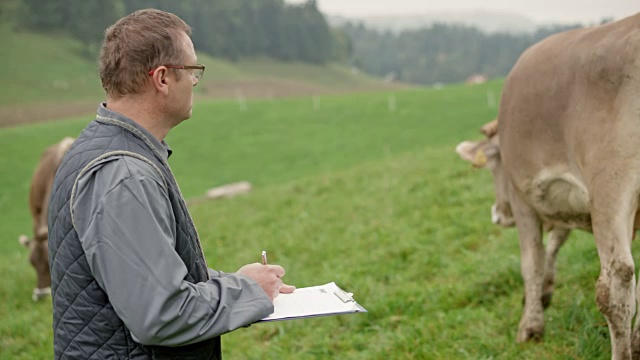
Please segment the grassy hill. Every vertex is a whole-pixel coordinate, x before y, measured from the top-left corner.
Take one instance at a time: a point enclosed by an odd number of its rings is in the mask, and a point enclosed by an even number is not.
[[[62,34],[39,34],[11,31],[9,24],[0,25],[0,48],[4,49],[0,56],[3,65],[0,69],[0,81],[3,85],[0,89],[0,126],[8,121],[12,124],[93,112],[96,104],[104,98],[97,72],[97,61],[86,56],[78,42]],[[397,88],[399,85],[388,85],[379,80],[360,73],[354,73],[346,67],[335,64],[321,66],[299,63],[284,63],[266,59],[244,60],[236,63],[199,54],[199,61],[207,66],[206,74],[195,92],[201,98],[266,98],[297,95],[312,95],[346,91]]]
[[[82,57],[80,43],[63,36],[26,33],[14,33],[5,26],[0,29],[0,47],[4,50],[1,55],[3,66],[0,67],[0,80],[3,85],[0,89],[0,106],[94,99],[100,96],[102,91],[96,74],[97,68],[96,64]]]

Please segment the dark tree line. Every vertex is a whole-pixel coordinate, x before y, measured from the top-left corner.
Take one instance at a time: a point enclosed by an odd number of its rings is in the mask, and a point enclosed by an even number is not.
[[[506,75],[522,52],[529,46],[550,34],[578,26],[561,26],[541,29],[531,34],[488,34],[471,27],[441,24],[418,30],[395,33],[372,30],[356,23],[330,28],[324,15],[319,11],[315,0],[310,0],[298,5],[287,4],[282,0],[25,0],[5,0],[18,7],[17,24],[19,28],[43,32],[60,32],[69,34],[82,42],[87,55],[95,59],[105,29],[122,16],[135,10],[153,7],[177,14],[193,27],[193,42],[197,49],[211,55],[236,61],[243,58],[265,57],[285,61],[299,61],[318,64],[337,62],[354,66],[370,74],[384,77],[390,74],[400,81],[419,84],[447,83],[464,81],[470,75],[480,73],[493,77]]]
[[[353,45],[353,64],[368,73],[380,76],[392,75],[399,80],[411,83],[426,84],[458,82],[463,81],[472,74],[485,74],[491,77],[506,75],[522,52],[532,44],[554,33],[579,26],[559,26],[541,29],[531,34],[487,34],[475,28],[455,25],[437,24],[427,28],[395,34],[390,32],[380,32],[368,29],[360,24],[347,24],[341,28],[350,38]]]
[[[22,0],[18,20],[18,26],[26,29],[45,32],[58,31],[67,32],[84,44],[88,54],[95,54],[102,40],[104,30],[122,16],[137,9],[156,8],[175,13],[193,27],[193,42],[199,50],[215,56],[235,60],[245,57],[265,56],[286,61],[299,61],[322,64],[332,61],[346,61],[350,45],[341,34],[330,29],[323,14],[319,11],[315,0],[311,0],[299,5],[288,5],[282,0],[191,0],[185,1],[163,0]]]

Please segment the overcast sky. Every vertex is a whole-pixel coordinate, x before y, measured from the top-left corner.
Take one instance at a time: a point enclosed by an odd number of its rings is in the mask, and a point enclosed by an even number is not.
[[[640,0],[495,0],[448,0],[444,1],[426,0],[316,0],[320,9],[325,14],[352,17],[399,14],[414,15],[422,13],[465,10],[463,11],[486,10],[525,15],[537,23],[575,23],[590,24],[598,22],[604,17],[618,19],[640,12]],[[284,0],[289,3],[297,3],[304,2],[304,0]]]

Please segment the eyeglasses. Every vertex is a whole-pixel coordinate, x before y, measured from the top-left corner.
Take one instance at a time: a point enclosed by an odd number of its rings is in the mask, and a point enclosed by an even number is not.
[[[196,65],[159,65],[168,68],[180,69],[187,70],[191,70],[192,75],[197,79],[200,80],[203,76],[205,69],[205,65],[198,64]],[[151,76],[156,72],[157,68],[154,69],[149,71],[149,75]]]

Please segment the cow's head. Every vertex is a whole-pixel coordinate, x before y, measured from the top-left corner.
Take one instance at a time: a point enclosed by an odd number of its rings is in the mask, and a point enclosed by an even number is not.
[[[515,223],[509,199],[509,193],[507,180],[503,170],[500,156],[499,139],[497,130],[498,122],[495,120],[482,126],[481,131],[487,138],[480,141],[465,141],[461,143],[456,147],[456,151],[462,159],[470,162],[474,167],[481,168],[486,168],[492,171],[494,181],[494,187],[496,200],[491,209],[493,223],[505,227],[513,227]]]
[[[36,271],[37,279],[37,287],[33,289],[32,298],[35,302],[50,295],[51,278],[50,273],[48,257],[48,230],[45,226],[41,228],[36,230],[34,238],[30,239],[25,235],[20,235],[19,240],[20,244],[29,249],[29,260]]]

